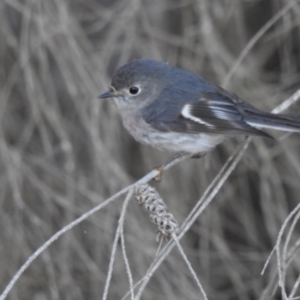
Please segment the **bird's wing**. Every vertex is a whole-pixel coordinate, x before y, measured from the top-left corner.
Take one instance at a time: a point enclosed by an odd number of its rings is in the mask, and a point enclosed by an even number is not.
[[[157,130],[165,132],[178,132],[194,134],[199,133],[225,134],[232,135],[254,135],[271,137],[270,135],[248,124],[245,120],[244,108],[251,109],[252,107],[238,98],[234,95],[220,88],[220,92],[206,93],[201,93],[199,100],[188,103],[178,103],[178,101],[170,101],[161,105],[154,103],[152,104],[155,109],[151,109],[151,105],[147,107],[146,114],[143,115],[146,122]],[[253,106],[253,111],[257,110]]]

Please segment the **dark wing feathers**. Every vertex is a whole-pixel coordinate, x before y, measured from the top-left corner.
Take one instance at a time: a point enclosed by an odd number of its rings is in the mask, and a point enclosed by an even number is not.
[[[143,115],[146,122],[150,124],[156,129],[165,132],[172,131],[176,132],[197,133],[227,134],[230,135],[254,135],[271,137],[270,135],[253,127],[246,123],[244,119],[243,106],[244,102],[237,98],[234,94],[230,94],[225,90],[226,94],[223,93],[224,90],[220,88],[222,94],[215,92],[211,92],[201,93],[199,100],[188,103],[180,101],[168,101],[167,105],[161,101],[157,101],[146,108]],[[251,110],[251,106],[245,103],[246,108]],[[157,103],[159,102],[159,109]]]

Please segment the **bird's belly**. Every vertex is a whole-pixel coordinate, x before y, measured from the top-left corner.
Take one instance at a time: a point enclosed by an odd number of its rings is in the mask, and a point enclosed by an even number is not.
[[[224,141],[224,136],[220,135],[209,135],[204,133],[194,134],[187,134],[172,132],[151,132],[153,133],[148,133],[142,136],[136,137],[137,140],[143,143],[162,150],[172,151],[177,152],[182,151],[190,153],[208,152],[214,148],[218,144]]]
[[[210,135],[203,133],[192,134],[188,134],[173,132],[162,132],[164,133],[158,132],[160,133],[153,133],[152,139],[152,146],[162,150],[175,151],[183,151],[191,153],[208,152],[212,150],[215,146],[224,141],[224,137],[220,135]]]
[[[199,133],[195,133],[193,134],[189,133],[167,132],[163,132],[156,130],[146,123],[144,121],[141,117],[129,113],[125,110],[120,112],[123,117],[123,121],[124,125],[127,129],[137,141],[142,143],[156,148],[161,150],[172,151],[177,152],[182,151],[194,154],[201,152],[207,152],[211,150],[225,139],[224,135],[213,134]]]

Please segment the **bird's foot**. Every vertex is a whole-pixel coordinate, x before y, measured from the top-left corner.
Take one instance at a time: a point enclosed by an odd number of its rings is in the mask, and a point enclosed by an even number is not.
[[[157,181],[161,181],[163,173],[163,171],[177,160],[180,159],[185,156],[189,156],[190,155],[186,152],[178,152],[165,162],[161,165],[157,167],[156,167],[153,169],[158,171],[158,175],[154,178],[156,182]]]
[[[154,170],[158,171],[158,173],[154,178],[155,181],[160,182],[162,179],[163,172],[164,170],[162,166],[158,166],[160,167],[155,167]]]

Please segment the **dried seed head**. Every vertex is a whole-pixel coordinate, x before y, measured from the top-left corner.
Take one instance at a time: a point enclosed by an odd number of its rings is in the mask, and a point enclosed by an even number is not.
[[[156,225],[159,231],[159,238],[168,238],[172,233],[176,231],[178,227],[178,223],[174,217],[171,213],[167,211],[167,207],[163,200],[156,190],[152,187],[147,184],[143,184],[141,185],[137,185],[134,190],[134,194],[136,199],[143,207],[149,214],[152,223]]]

